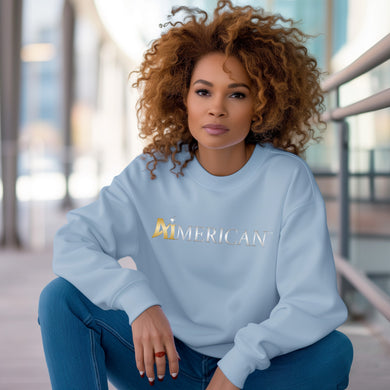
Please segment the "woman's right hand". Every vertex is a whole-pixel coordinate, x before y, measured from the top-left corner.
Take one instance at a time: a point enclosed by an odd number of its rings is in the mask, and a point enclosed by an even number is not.
[[[179,356],[176,350],[173,334],[168,320],[160,306],[152,306],[139,315],[132,323],[133,343],[134,341],[136,364],[141,376],[145,373],[151,385],[154,385],[155,377],[154,364],[156,364],[157,374],[159,381],[163,380],[165,374],[166,362],[166,358],[168,359],[170,375],[176,380],[179,370]],[[165,356],[159,357],[154,356],[159,352],[165,352]]]

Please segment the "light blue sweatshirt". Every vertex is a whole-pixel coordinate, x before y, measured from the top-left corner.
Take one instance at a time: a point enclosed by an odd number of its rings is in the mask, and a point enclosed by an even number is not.
[[[56,234],[54,246],[54,272],[71,282],[94,303],[104,309],[126,310],[131,324],[144,310],[153,305],[161,305],[171,325],[174,336],[198,352],[220,358],[219,367],[233,384],[242,389],[248,375],[256,369],[265,370],[273,357],[310,345],[325,336],[345,321],[347,310],[337,291],[335,270],[326,219],[324,203],[315,181],[306,163],[298,157],[268,145],[264,147],[257,145],[251,157],[244,167],[233,175],[222,177],[210,175],[195,158],[184,170],[184,176],[177,178],[170,170],[172,162],[160,162],[157,166],[155,180],[151,180],[144,156],[138,157],[100,193],[98,200],[88,206],[69,212],[67,224]],[[137,270],[122,268],[116,260],[131,255],[137,266]]]

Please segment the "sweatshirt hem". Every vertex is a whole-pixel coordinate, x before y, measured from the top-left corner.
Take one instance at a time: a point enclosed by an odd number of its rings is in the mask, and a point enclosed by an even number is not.
[[[257,369],[265,369],[270,366],[270,362],[268,359],[261,362],[257,361],[254,363],[253,359],[249,359],[244,356],[239,350],[237,346],[234,346],[218,363],[219,367],[227,378],[236,386],[242,389],[248,376]]]

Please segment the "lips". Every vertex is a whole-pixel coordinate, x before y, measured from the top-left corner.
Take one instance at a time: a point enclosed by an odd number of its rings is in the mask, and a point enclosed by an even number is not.
[[[220,135],[225,133],[229,131],[229,129],[225,126],[218,124],[207,124],[203,126],[203,127],[206,132],[211,135]]]

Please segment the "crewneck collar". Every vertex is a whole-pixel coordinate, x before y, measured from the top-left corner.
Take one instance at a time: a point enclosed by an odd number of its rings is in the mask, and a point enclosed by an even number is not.
[[[266,153],[265,148],[259,145],[256,145],[250,157],[244,166],[239,170],[231,175],[223,176],[216,176],[210,173],[205,169],[202,166],[199,162],[196,157],[190,162],[184,172],[185,175],[189,174],[194,181],[203,186],[216,191],[225,190],[229,187],[231,188],[242,185],[246,181],[257,171],[264,158],[264,154]]]

